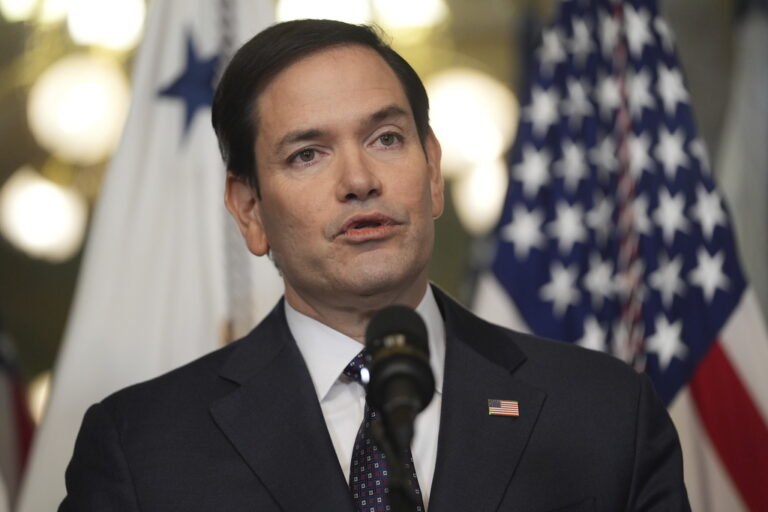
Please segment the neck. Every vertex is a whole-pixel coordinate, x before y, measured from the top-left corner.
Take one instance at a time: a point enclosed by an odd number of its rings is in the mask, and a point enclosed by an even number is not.
[[[328,293],[321,299],[306,293],[301,293],[286,283],[285,296],[286,301],[296,310],[362,343],[365,343],[365,331],[372,316],[384,307],[394,304],[400,304],[415,308],[419,305],[427,290],[428,283],[426,277],[406,289],[396,290],[370,295],[356,295],[346,300],[328,301]]]

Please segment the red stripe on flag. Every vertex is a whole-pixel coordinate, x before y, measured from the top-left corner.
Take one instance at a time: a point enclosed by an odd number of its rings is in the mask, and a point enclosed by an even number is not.
[[[24,387],[17,378],[11,377],[11,385],[15,410],[15,419],[16,427],[18,467],[19,475],[22,475],[24,470],[31,445],[34,429],[34,423],[28,409]]]
[[[690,388],[705,428],[720,458],[749,509],[755,511],[768,510],[768,486],[765,479],[768,474],[768,427],[752,401],[749,394],[721,346],[717,340],[698,367],[690,384]]]

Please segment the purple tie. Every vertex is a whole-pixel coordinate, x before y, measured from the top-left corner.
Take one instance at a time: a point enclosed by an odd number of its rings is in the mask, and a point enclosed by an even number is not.
[[[371,427],[377,417],[377,412],[366,403],[363,420],[356,438],[352,455],[349,484],[357,512],[386,512],[391,510],[389,482],[389,464],[385,455],[376,444],[372,435]],[[412,455],[409,449],[405,455],[406,465],[409,474],[410,482],[416,501],[416,511],[421,512],[425,510],[413,462]],[[348,377],[362,384],[361,379],[361,369],[365,367],[364,351],[361,351],[348,365],[342,373]]]

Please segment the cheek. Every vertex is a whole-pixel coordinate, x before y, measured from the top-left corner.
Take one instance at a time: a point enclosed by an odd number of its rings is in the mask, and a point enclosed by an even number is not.
[[[381,174],[387,178],[391,193],[390,198],[412,204],[418,201],[423,201],[431,196],[431,184],[428,175],[428,171],[424,167],[423,160],[415,164],[412,159],[404,162],[395,169],[384,169]]]
[[[423,179],[407,188],[404,192],[409,199],[410,204],[412,204],[414,209],[431,218],[434,217],[435,197],[435,192],[430,181],[426,179]]]
[[[298,195],[296,200],[281,201],[277,204],[273,203],[265,216],[265,228],[272,247],[276,250],[296,250],[311,244],[317,233],[322,233],[321,220],[323,216],[318,206],[309,198]]]

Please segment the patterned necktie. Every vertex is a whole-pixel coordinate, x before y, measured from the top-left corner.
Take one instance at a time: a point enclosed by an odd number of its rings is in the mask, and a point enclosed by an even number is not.
[[[366,403],[363,420],[356,438],[352,456],[349,483],[353,499],[358,512],[386,512],[391,510],[389,482],[389,476],[390,470],[386,455],[376,444],[372,435],[371,426],[377,418],[377,412]],[[416,511],[421,512],[425,511],[410,448],[404,457],[412,491],[416,502]],[[348,377],[362,384],[361,379],[361,369],[365,367],[364,351],[361,351],[348,365],[342,373]]]

